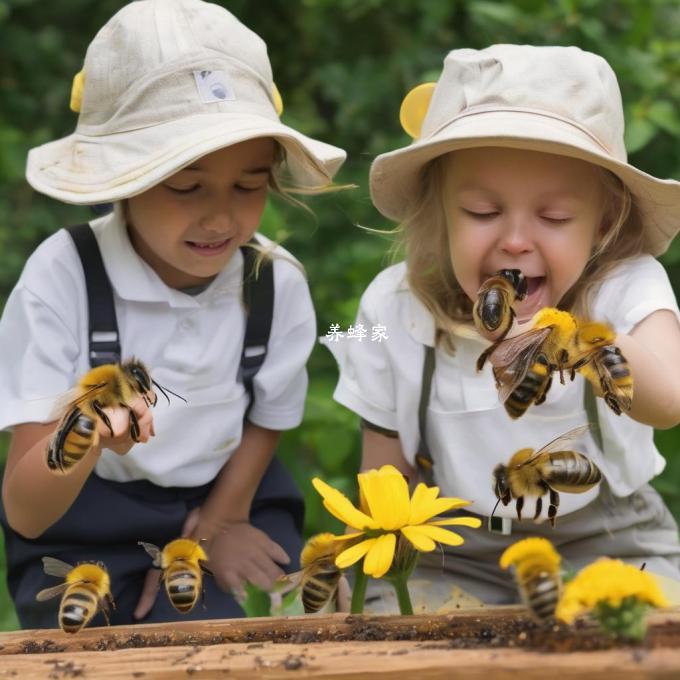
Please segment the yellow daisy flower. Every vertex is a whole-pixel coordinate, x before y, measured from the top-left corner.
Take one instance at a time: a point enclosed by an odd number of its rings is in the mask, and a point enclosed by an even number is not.
[[[450,510],[470,505],[469,501],[457,498],[438,498],[439,488],[419,484],[410,497],[407,483],[401,472],[391,465],[386,465],[378,470],[371,470],[358,474],[362,510],[357,509],[345,495],[316,477],[312,483],[323,499],[324,506],[333,516],[358,531],[337,537],[340,541],[362,539],[340,553],[336,559],[336,565],[344,570],[364,557],[363,572],[375,578],[380,578],[388,572],[392,564],[399,531],[418,551],[431,551],[440,543],[454,546],[461,545],[464,541],[460,535],[441,527],[455,525],[478,528],[482,522],[477,518],[469,517],[448,518],[430,521],[434,517]]]
[[[581,613],[594,609],[597,605],[604,604],[614,608],[620,607],[625,599],[634,598],[640,602],[655,607],[664,607],[669,605],[653,575],[631,565],[626,564],[619,560],[602,558],[582,569],[576,577],[567,584],[556,611],[557,618],[570,623]]]

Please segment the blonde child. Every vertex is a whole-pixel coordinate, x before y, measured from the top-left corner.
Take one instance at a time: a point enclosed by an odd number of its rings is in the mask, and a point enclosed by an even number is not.
[[[408,146],[379,156],[372,165],[370,179],[373,202],[384,215],[400,223],[406,259],[378,274],[362,297],[356,323],[368,328],[381,324],[389,338],[380,342],[330,342],[342,371],[334,398],[363,417],[363,469],[393,463],[412,479],[418,474],[416,453],[432,459],[434,480],[443,494],[474,500],[472,510],[484,519],[483,529],[467,532],[465,545],[442,556],[432,553],[430,579],[442,580],[442,564],[454,583],[487,603],[510,603],[518,598],[511,578],[498,567],[499,556],[510,543],[529,535],[548,536],[574,569],[604,554],[620,558],[672,579],[680,579],[680,548],[677,525],[650,481],[665,465],[653,442],[653,427],[670,428],[680,421],[680,314],[666,272],[654,258],[664,252],[680,227],[680,183],[651,177],[626,163],[622,106],[615,75],[603,58],[576,48],[496,45],[483,50],[461,49],[448,54],[438,83],[417,87],[402,103],[401,122],[415,140]],[[511,421],[500,402],[489,364],[478,374],[475,360],[490,343],[476,333],[471,321],[472,305],[482,281],[503,268],[519,268],[528,279],[528,296],[514,306],[521,325],[542,307],[555,306],[614,325],[617,343],[628,361],[636,384],[632,409],[618,418],[601,399],[594,400],[581,375],[563,385],[555,379],[544,403]],[[594,424],[578,447],[600,467],[605,481],[585,494],[562,494],[555,529],[546,520],[548,502],[535,524],[531,503],[518,522],[514,502],[494,512],[493,469],[522,447],[538,448],[588,421]]]
[[[30,151],[26,177],[38,192],[74,204],[114,203],[114,212],[90,222],[97,242],[83,264],[101,255],[115,310],[113,338],[94,324],[104,300],[88,286],[72,237],[65,229],[48,238],[32,255],[6,305],[0,325],[0,427],[13,431],[2,492],[10,590],[23,627],[55,627],[57,603],[35,602],[36,592],[57,582],[42,573],[41,557],[47,555],[72,563],[101,559],[109,569],[116,604],[112,624],[179,619],[164,594],[156,599],[158,576],[137,540],[162,545],[182,535],[204,540],[214,578],[205,578],[205,608],[197,606],[189,618],[217,618],[244,615],[239,603],[247,581],[265,589],[298,559],[303,506],[299,492],[274,455],[280,432],[300,424],[307,384],[305,364],[315,339],[315,317],[305,277],[291,255],[256,234],[269,192],[318,191],[328,186],[345,157],[344,151],[302,135],[279,121],[281,103],[263,41],[222,7],[197,0],[141,0],[123,7],[95,36],[73,88],[72,108],[80,111],[76,133]],[[54,397],[67,391],[94,361],[141,358],[156,381],[184,397],[149,409],[140,397],[132,405],[140,430],[138,446],[130,437],[130,416],[124,408],[107,409],[114,435],[99,421],[100,442],[67,476],[49,470],[45,451],[56,430]],[[265,335],[244,352],[244,337],[261,300],[242,300],[244,287],[265,292]],[[257,277],[268,271],[274,288],[263,290]],[[247,376],[257,356],[265,358],[254,378]]]

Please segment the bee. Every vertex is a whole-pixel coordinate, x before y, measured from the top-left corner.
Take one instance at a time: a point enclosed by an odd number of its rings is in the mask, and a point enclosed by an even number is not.
[[[507,412],[513,418],[521,417],[532,403],[542,403],[550,386],[549,376],[556,370],[560,372],[560,382],[564,384],[564,371],[570,368],[570,353],[572,349],[577,328],[577,319],[570,313],[553,308],[544,308],[533,316],[531,329],[514,337],[503,339],[489,355],[500,398],[504,403]],[[529,371],[533,371],[534,375],[527,378]]]
[[[74,567],[60,560],[50,557],[42,557],[45,574],[64,578],[64,583],[40,591],[36,596],[36,600],[45,601],[63,593],[59,610],[59,625],[65,633],[77,633],[93,619],[97,612],[101,611],[109,626],[109,607],[116,609],[110,589],[110,577],[103,563],[81,563]]]
[[[494,484],[494,492],[498,500],[493,512],[501,501],[506,506],[515,498],[518,519],[522,520],[522,510],[525,497],[537,497],[534,519],[538,518],[542,509],[542,497],[549,492],[549,500],[548,517],[553,528],[559,504],[559,492],[574,493],[584,493],[600,482],[602,478],[601,470],[584,454],[570,450],[562,450],[572,441],[582,435],[590,428],[587,424],[573,429],[536,451],[530,448],[522,448],[514,454],[507,465],[500,464],[493,470]]]
[[[170,402],[166,390],[151,378],[149,372],[142,362],[134,359],[122,363],[101,365],[88,371],[79,381],[78,385],[67,393],[63,399],[66,403],[65,412],[55,434],[48,445],[47,456],[47,465],[51,470],[66,473],[70,471],[99,440],[97,428],[97,420],[103,421],[113,437],[114,433],[110,420],[103,409],[107,407],[122,407],[128,409],[130,420],[130,435],[134,441],[139,441],[139,425],[137,417],[129,405],[136,395],[140,395],[148,406],[156,406],[157,396],[151,385],[155,385]],[[185,401],[183,398],[168,389],[167,392]]]
[[[504,404],[506,411],[511,418],[516,419],[522,416],[531,404],[539,405],[544,402],[548,391],[552,383],[552,373],[550,365],[545,355],[539,354],[528,368],[522,380],[505,399]]]
[[[478,291],[472,314],[475,325],[481,334],[494,334],[494,343],[481,354],[477,362],[477,370],[481,371],[488,356],[504,338],[511,328],[515,314],[512,306],[515,301],[525,299],[527,292],[527,280],[519,269],[503,269],[485,281]]]
[[[198,542],[187,538],[180,538],[167,543],[162,551],[154,544],[143,542],[138,542],[153,559],[153,565],[162,570],[162,579],[165,583],[166,592],[171,603],[178,612],[185,613],[190,612],[198,601],[199,593],[203,595],[203,572],[212,575],[206,564],[208,560],[207,554]]]
[[[504,570],[512,565],[520,596],[534,617],[540,622],[547,622],[553,618],[562,590],[562,579],[560,569],[561,558],[548,539],[533,537],[516,542],[505,550],[500,560],[500,565]]]
[[[311,537],[305,544],[300,557],[301,570],[279,578],[279,584],[284,586],[283,593],[299,588],[301,592],[301,598],[305,613],[315,613],[320,611],[336,596],[342,572],[335,564],[335,560],[338,550],[338,543],[332,533],[321,533]]]
[[[606,403],[617,415],[621,415],[622,411],[629,411],[632,405],[633,389],[633,379],[628,363],[618,347],[613,344],[615,333],[608,325],[594,322],[584,322],[579,325],[575,340],[576,356],[581,356],[573,364],[572,373],[577,370],[596,387],[600,388]]]

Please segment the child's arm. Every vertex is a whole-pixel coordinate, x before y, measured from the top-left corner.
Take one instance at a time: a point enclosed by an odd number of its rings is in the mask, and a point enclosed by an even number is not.
[[[680,325],[673,311],[661,309],[652,313],[635,326],[629,334],[619,334],[615,342],[628,362],[634,382],[632,409],[627,414],[637,421],[661,429],[671,428],[680,423]]]
[[[192,534],[196,539],[206,539],[211,568],[218,584],[224,591],[232,591],[239,595],[244,595],[244,583],[249,582],[263,589],[269,589],[277,578],[284,573],[278,564],[288,564],[290,559],[281,546],[249,523],[251,504],[261,480],[272,459],[280,437],[280,432],[260,427],[248,421],[244,426],[242,440],[238,448],[221,470],[206,500],[200,509],[198,523]]]
[[[100,438],[99,444],[91,449],[68,474],[53,472],[47,466],[47,447],[59,423],[26,423],[15,426],[10,443],[2,490],[4,507],[10,527],[26,538],[36,538],[64,515],[79,494],[87,478],[94,468],[104,447],[122,455],[127,453],[135,443],[130,436],[129,413],[124,408],[106,409],[110,420],[115,434],[112,439],[107,427],[100,420],[97,425]],[[145,442],[154,434],[151,412],[139,396],[131,405],[138,417],[140,428],[140,441]]]
[[[416,480],[418,473],[405,459],[399,439],[395,437],[388,437],[367,427],[363,427],[361,470],[377,469],[384,465],[392,465],[402,472],[410,480]]]

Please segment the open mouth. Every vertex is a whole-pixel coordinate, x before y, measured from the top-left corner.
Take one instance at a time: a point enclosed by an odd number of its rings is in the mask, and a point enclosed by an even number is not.
[[[203,242],[185,241],[186,245],[193,251],[200,255],[211,256],[217,255],[225,251],[232,239],[223,239],[223,240],[211,242]]]
[[[522,301],[515,304],[515,309],[517,313],[519,322],[523,322],[529,320],[533,315],[543,307],[548,306],[546,276],[532,277],[526,276],[527,288],[527,295]]]

